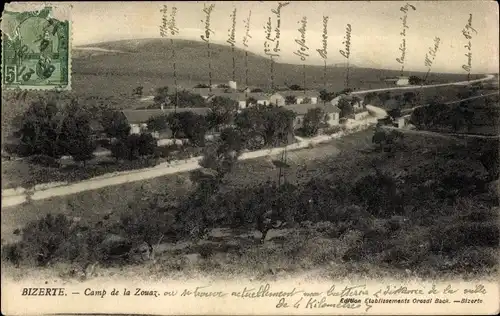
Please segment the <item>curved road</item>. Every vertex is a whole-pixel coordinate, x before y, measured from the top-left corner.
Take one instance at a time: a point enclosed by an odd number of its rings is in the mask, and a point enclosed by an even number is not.
[[[33,199],[37,200],[50,198],[56,196],[72,194],[85,191],[94,190],[99,188],[149,179],[159,177],[164,175],[193,170],[199,167],[197,157],[188,162],[166,166],[158,166],[151,168],[130,171],[119,174],[109,176],[105,175],[95,178],[33,192],[33,189],[25,190],[28,194],[17,194],[19,195],[6,194],[5,190],[2,191],[2,208],[21,204],[29,200]],[[457,85],[464,85],[493,79],[494,75],[488,75],[484,78],[475,80],[426,86],[422,86],[422,88]],[[270,150],[263,150],[255,152],[249,152],[244,154],[242,159],[250,159],[269,155],[276,150],[284,150],[281,148]],[[408,87],[402,87],[379,89],[352,92],[352,94],[358,94],[379,91],[415,89],[415,85]],[[297,147],[294,149],[307,148],[311,140],[310,141],[291,145]]]
[[[490,80],[495,78],[495,76],[493,75],[486,75],[486,77],[479,79],[469,81],[465,81],[450,83],[441,84],[414,86],[406,86],[389,88],[373,89],[370,90],[354,91],[350,93],[354,95],[357,94],[361,94],[373,92],[389,91],[400,90],[424,89],[427,88],[440,87],[456,85],[467,85],[484,81]]]

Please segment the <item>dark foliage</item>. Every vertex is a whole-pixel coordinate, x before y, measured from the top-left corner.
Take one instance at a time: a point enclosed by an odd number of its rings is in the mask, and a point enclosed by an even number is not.
[[[119,160],[135,160],[143,156],[150,156],[154,154],[157,147],[157,142],[155,138],[150,134],[132,134],[125,140],[120,140],[116,142],[112,145],[111,150],[113,157]]]
[[[202,115],[196,114],[192,112],[186,111],[172,113],[166,117],[167,123],[169,127],[172,131],[174,138],[179,138],[179,134],[181,134],[185,137],[189,139],[191,143],[197,146],[203,146],[205,141],[205,135],[208,128],[208,124],[206,118]]]
[[[71,155],[77,161],[85,161],[91,159],[96,146],[92,138],[92,130],[90,126],[91,114],[87,108],[79,106],[75,101],[71,101],[66,107],[58,107],[54,102],[41,100],[32,103],[18,120],[19,130],[15,133],[19,138],[20,145],[16,148],[18,154],[23,156],[42,155],[54,158],[58,158],[64,155]]]
[[[121,112],[112,110],[107,110],[102,113],[101,119],[101,123],[104,129],[104,131],[110,138],[125,139],[130,133],[130,126],[125,116]]]
[[[419,78],[421,77],[415,76],[410,76],[409,79],[409,84],[412,85],[419,85],[423,83],[423,79]]]
[[[295,96],[291,95],[285,97],[285,103],[286,105],[295,104],[297,103],[297,98]]]
[[[304,115],[302,129],[305,135],[308,136],[315,136],[318,132],[320,127],[324,124],[325,124],[325,113],[322,109],[318,107],[318,108],[308,110],[306,114]]]
[[[245,148],[250,149],[258,149],[267,146],[278,146],[287,142],[288,138],[293,132],[293,121],[296,113],[283,107],[275,107],[262,105],[258,105],[243,110],[238,114],[235,120],[235,125],[240,132],[245,143]]]

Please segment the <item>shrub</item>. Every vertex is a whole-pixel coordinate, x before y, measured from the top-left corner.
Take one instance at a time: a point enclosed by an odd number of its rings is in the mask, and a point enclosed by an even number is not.
[[[11,261],[16,264],[24,262],[41,266],[45,266],[54,259],[59,259],[56,256],[62,246],[67,240],[70,234],[72,223],[64,215],[60,214],[56,215],[49,214],[37,221],[30,222],[22,231],[22,240],[17,244],[6,246],[4,258]]]
[[[431,250],[437,252],[453,252],[465,247],[471,246],[498,247],[499,241],[499,229],[497,224],[495,223],[462,222],[463,223],[454,224],[447,227],[435,227],[431,237]]]
[[[122,160],[129,159],[129,153],[128,149],[127,144],[126,142],[120,140],[112,144],[110,149],[113,157],[118,160]]]
[[[319,106],[318,108],[310,109],[307,112],[304,116],[302,129],[305,135],[308,136],[313,136],[317,134],[321,124],[325,122],[325,113]]]
[[[323,133],[327,135],[330,135],[338,133],[338,132],[342,131],[342,128],[339,126],[331,126],[333,127],[329,127],[323,130]]]
[[[134,243],[146,242],[151,245],[155,245],[167,235],[171,235],[172,231],[174,217],[167,208],[162,208],[151,205],[150,207],[135,209],[130,209],[120,217],[119,224],[121,233]]]
[[[112,145],[111,150],[112,156],[118,159],[122,159],[133,160],[137,159],[142,156],[149,156],[155,154],[157,146],[157,142],[155,138],[150,134],[132,134],[125,140],[120,140],[116,142]]]
[[[494,267],[498,265],[498,258],[496,254],[492,251],[476,247],[467,247],[462,250],[454,256],[455,261],[452,266],[455,271],[459,272],[480,273],[484,271],[484,269],[489,269]]]
[[[125,139],[129,134],[131,129],[129,124],[127,120],[123,114],[118,111],[108,109],[102,113],[101,119],[101,123],[104,129],[104,132],[111,138]]]

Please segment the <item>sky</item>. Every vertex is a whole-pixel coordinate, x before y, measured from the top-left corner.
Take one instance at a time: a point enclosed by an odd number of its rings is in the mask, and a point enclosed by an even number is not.
[[[499,72],[499,7],[495,1],[440,1],[293,1],[281,8],[280,24],[280,56],[275,60],[290,63],[323,65],[324,61],[316,50],[322,48],[323,16],[328,16],[327,64],[344,63],[348,60],[338,51],[345,49],[346,26],[350,24],[350,49],[349,62],[357,66],[391,69],[401,69],[402,64],[395,59],[401,58],[400,44],[405,40],[404,70],[427,71],[425,59],[430,47],[434,47],[435,39],[439,37],[439,46],[431,66],[431,71],[441,72],[466,73],[462,66],[469,63],[467,46],[470,40],[471,73]],[[248,45],[250,51],[263,55],[266,32],[264,27],[271,16],[272,28],[276,27],[277,15],[270,10],[278,8],[278,2],[273,1],[155,2],[72,2],[73,46],[122,39],[159,38],[163,13],[159,11],[166,5],[168,16],[176,8],[176,25],[180,32],[172,38],[200,40],[205,31],[205,19],[204,6],[215,5],[210,18],[211,42],[228,45],[228,30],[232,27],[231,12],[236,9],[235,46],[243,49],[244,22],[251,10]],[[305,62],[293,52],[301,47],[295,40],[301,40],[300,22],[304,17],[308,18],[305,30],[305,44],[309,49]],[[476,32],[471,31],[472,39],[466,39],[462,33],[471,17],[471,26]],[[407,4],[414,6],[415,10],[409,7],[406,13],[400,9]],[[404,23],[406,19],[405,36],[401,34]],[[277,34],[273,29],[271,39]]]

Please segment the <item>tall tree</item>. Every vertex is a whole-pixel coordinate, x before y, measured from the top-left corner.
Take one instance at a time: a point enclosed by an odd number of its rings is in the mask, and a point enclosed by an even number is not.
[[[143,94],[143,86],[140,86],[136,87],[134,90],[133,88],[133,92],[132,94],[136,96],[141,97]]]
[[[157,132],[163,131],[167,129],[167,115],[162,114],[160,115],[154,116],[149,118],[147,122],[148,131]]]
[[[38,154],[47,155],[54,158],[58,158],[64,154],[59,142],[58,141],[62,125],[64,118],[61,114],[55,102],[42,99],[32,103],[21,116],[19,120],[20,130],[16,133],[20,139],[20,150],[19,154],[28,156]]]
[[[303,129],[304,134],[308,136],[313,136],[317,134],[319,129],[321,126],[321,124],[325,122],[325,113],[322,108],[317,107],[319,108],[309,109],[307,112],[304,116],[302,129]]]
[[[341,111],[339,116],[341,117],[339,118],[344,118],[354,113],[354,109],[351,103],[345,99],[341,98],[343,99],[340,99],[338,104],[337,106]]]
[[[101,119],[101,123],[103,127],[105,133],[111,138],[126,139],[130,133],[131,128],[125,116],[121,112],[110,109],[106,109],[102,114]]]
[[[285,97],[285,103],[286,105],[295,104],[297,103],[297,97],[292,95],[289,95]]]
[[[208,126],[207,122],[205,117],[194,113],[189,111],[184,111],[180,112],[172,113],[167,117],[167,123],[172,131],[174,138],[179,136],[179,133],[182,132],[186,138],[188,138],[194,145],[203,146]]]
[[[75,161],[83,161],[83,163],[93,158],[93,153],[96,148],[96,145],[93,139],[91,125],[90,127],[91,117],[90,113],[86,108],[79,105],[76,101],[72,101],[62,112],[64,117],[62,126],[60,139],[65,153],[71,155]]]
[[[220,182],[224,176],[232,170],[234,164],[237,160],[243,148],[243,143],[240,132],[233,128],[225,128],[221,133],[220,138],[216,141],[205,147],[203,158],[200,164],[203,168],[210,169],[215,171],[215,178]]]
[[[319,94],[320,100],[324,102],[329,102],[335,98],[335,93],[330,93],[323,89],[321,89]]]
[[[220,96],[216,96],[209,102],[210,111],[207,117],[207,121],[209,125],[209,128],[213,128],[221,126],[229,125],[233,123],[238,110],[238,102],[231,99]]]
[[[155,102],[160,104],[164,103],[168,96],[169,89],[166,85],[165,87],[161,87],[156,89],[154,99]]]

